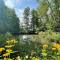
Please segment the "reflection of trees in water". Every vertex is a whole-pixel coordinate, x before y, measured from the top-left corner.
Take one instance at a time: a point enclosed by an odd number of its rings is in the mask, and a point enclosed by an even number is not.
[[[31,37],[30,35],[20,35],[19,38],[20,38],[20,42],[24,43],[30,41]]]

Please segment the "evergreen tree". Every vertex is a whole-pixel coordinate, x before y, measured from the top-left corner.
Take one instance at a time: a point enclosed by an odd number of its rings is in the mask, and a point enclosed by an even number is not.
[[[33,30],[36,31],[39,27],[38,15],[38,14],[36,10],[32,10],[31,15],[32,13],[32,22]]]
[[[26,9],[25,7],[24,14],[24,22],[26,30],[27,34],[28,33],[29,27],[29,21],[30,9],[28,6]]]
[[[15,33],[19,33],[19,20],[16,15],[14,10],[7,8],[4,3],[3,0],[0,0],[0,33],[4,33],[8,32]]]

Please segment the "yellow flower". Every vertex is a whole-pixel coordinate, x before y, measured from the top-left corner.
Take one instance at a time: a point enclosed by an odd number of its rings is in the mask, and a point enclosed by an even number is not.
[[[14,60],[10,58],[9,58],[6,60]]]
[[[4,60],[6,60],[8,59],[4,57]]]
[[[12,60],[14,59],[8,58],[4,58],[4,60]]]
[[[1,52],[6,49],[4,48],[0,48],[0,52]]]
[[[5,56],[3,57],[8,56],[10,55],[10,53],[6,53],[2,55]]]
[[[10,44],[14,44],[18,42],[19,41],[17,41],[14,39],[10,40],[7,40],[6,43]]]
[[[20,56],[17,56],[16,58],[17,60],[21,60]]]
[[[40,58],[38,57],[32,57],[32,60],[40,60]]]
[[[4,47],[9,48],[10,48],[14,46],[15,45],[7,45]]]
[[[9,44],[11,42],[8,40],[5,42]]]
[[[11,49],[7,49],[6,51],[7,53],[11,53],[13,51]]]
[[[52,50],[56,50],[56,48],[52,48]]]
[[[60,50],[60,44],[55,43],[54,45],[53,43],[53,47],[57,48],[56,49]]]
[[[48,48],[48,44],[44,44],[43,47],[44,48]]]
[[[15,40],[12,42],[17,43],[19,42]]]
[[[40,58],[38,57],[36,57],[35,60],[40,60]]]

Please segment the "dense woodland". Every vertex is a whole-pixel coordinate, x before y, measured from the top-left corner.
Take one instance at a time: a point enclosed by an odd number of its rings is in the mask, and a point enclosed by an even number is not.
[[[14,10],[12,9],[10,9],[5,6],[3,1],[1,0],[0,5],[0,25],[1,23],[0,28],[0,33],[4,33],[8,32],[15,33],[26,32],[24,33],[28,32],[26,33],[33,32],[37,32],[49,30],[53,31],[60,32],[60,28],[59,24],[60,24],[59,22],[60,18],[60,3],[59,5],[60,1],[59,0],[55,1],[56,0],[51,1],[47,0],[43,1],[45,0],[39,1],[41,0],[37,1],[39,5],[36,9],[32,9],[32,10],[28,7],[26,7],[23,14],[24,15],[23,19],[24,17],[24,24],[26,25],[21,28],[19,24],[20,23],[19,19],[16,15]]]

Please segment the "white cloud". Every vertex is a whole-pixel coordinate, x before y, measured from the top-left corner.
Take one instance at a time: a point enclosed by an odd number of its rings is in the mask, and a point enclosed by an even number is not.
[[[23,15],[24,9],[15,9],[16,14],[19,19],[21,24],[23,24]]]
[[[24,9],[15,9],[16,13],[18,16],[19,17],[23,17],[23,15]]]
[[[9,8],[13,9],[14,8],[14,4],[13,4],[12,0],[4,0],[6,6]]]

